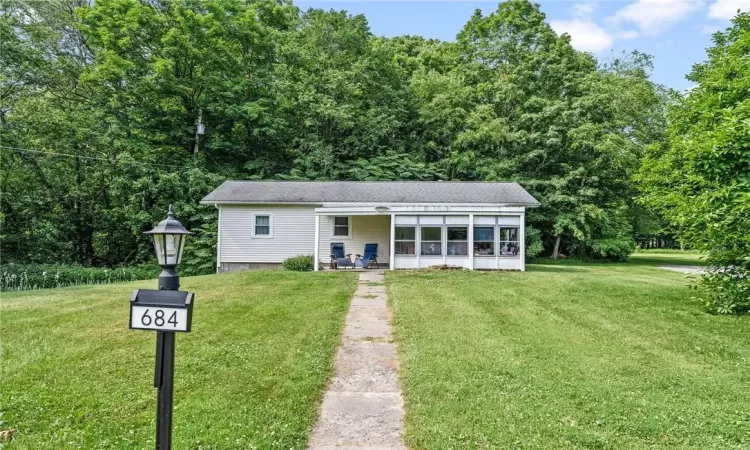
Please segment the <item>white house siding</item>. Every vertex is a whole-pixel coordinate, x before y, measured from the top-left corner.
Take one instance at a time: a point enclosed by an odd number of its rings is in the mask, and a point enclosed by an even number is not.
[[[219,251],[220,271],[276,267],[286,258],[303,254],[310,255],[314,254],[315,238],[315,206],[233,205],[221,205],[219,213]],[[366,243],[378,243],[379,262],[397,269],[421,268],[444,264],[470,268],[470,257],[444,255],[439,257],[396,255],[394,263],[390,265],[390,214],[350,215],[351,237],[333,237],[333,215],[320,215],[320,229],[319,252],[320,262],[327,265],[330,261],[330,242],[343,242],[347,253],[362,254]],[[469,216],[460,214],[444,215],[432,213],[426,214],[417,213],[396,215],[396,224],[420,226],[432,224],[445,226],[468,224]],[[524,270],[523,255],[513,257],[499,256],[473,256],[473,269]],[[524,245],[522,214],[489,214],[478,210],[474,217],[474,225],[520,226],[520,245]],[[253,237],[253,215],[270,215],[272,219],[272,237]],[[446,249],[446,233],[443,231],[443,249]],[[416,244],[419,248],[420,234],[417,230]],[[496,230],[495,242],[497,247],[498,235]]]
[[[378,263],[389,263],[390,247],[390,215],[350,215],[351,238],[337,236],[333,238],[333,216],[320,216],[320,259],[325,264],[330,263],[330,242],[344,242],[345,253],[358,254],[363,254],[366,243],[378,243]],[[315,233],[309,230],[311,236]],[[314,230],[314,226],[309,229]]]
[[[314,251],[314,227],[315,219],[314,206],[288,206],[244,205],[240,206],[222,205],[219,210],[221,226],[219,247],[220,251],[219,263],[280,263],[288,257],[304,254],[312,255]],[[270,215],[272,223],[272,237],[252,237],[253,219],[254,214],[261,215]]]

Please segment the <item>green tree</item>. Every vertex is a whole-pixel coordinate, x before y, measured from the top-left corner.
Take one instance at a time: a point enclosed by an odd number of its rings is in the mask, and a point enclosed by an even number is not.
[[[294,161],[291,177],[306,179],[343,179],[352,173],[346,168],[352,162],[362,159],[366,160],[390,153],[402,153],[406,147],[403,131],[407,120],[406,87],[393,60],[393,54],[387,46],[380,45],[370,32],[364,16],[351,16],[344,12],[312,9],[302,14],[300,28],[286,34],[280,55],[280,62],[275,67],[278,81],[274,94],[289,127],[285,153]]]
[[[640,176],[643,203],[663,215],[669,222],[681,241],[693,248],[707,253],[711,270],[701,281],[709,310],[722,313],[747,313],[750,309],[750,197],[750,148],[747,143],[750,135],[750,63],[747,58],[750,47],[750,14],[739,14],[732,22],[732,27],[713,36],[714,46],[708,50],[708,61],[695,65],[687,78],[697,84],[671,111],[668,144],[651,146],[643,160]]]
[[[411,86],[418,105],[421,140],[429,157],[437,158],[445,168],[449,178],[472,180],[512,180],[521,182],[541,201],[542,206],[529,214],[530,223],[539,230],[550,254],[555,257],[562,252],[624,260],[634,247],[631,213],[635,194],[632,176],[637,168],[644,146],[658,139],[658,124],[663,124],[660,89],[648,80],[649,58],[640,54],[626,55],[600,67],[592,55],[574,51],[567,35],[557,36],[547,23],[538,6],[524,0],[510,0],[499,5],[497,11],[484,17],[478,10],[458,35],[457,43],[438,47],[444,57],[435,58],[424,43],[417,54],[419,63],[413,71]],[[450,62],[437,68],[430,63],[436,60]]]

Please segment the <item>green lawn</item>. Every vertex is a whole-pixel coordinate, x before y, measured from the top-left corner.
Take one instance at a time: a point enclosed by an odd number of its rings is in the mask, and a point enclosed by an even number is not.
[[[304,449],[326,382],[332,372],[334,351],[339,342],[349,299],[356,286],[356,277],[345,273],[296,273],[273,271],[184,278],[182,288],[196,292],[192,333],[177,335],[174,428],[174,449]],[[128,330],[129,297],[135,287],[154,288],[154,281],[114,285],[78,287],[19,293],[3,293],[0,305],[0,337],[3,346],[0,398],[0,429],[18,429],[8,449],[117,449],[154,448],[155,391],[153,384],[155,332]]]
[[[674,251],[661,253],[652,251],[642,251],[631,254],[628,262],[633,264],[648,265],[672,265],[695,266],[702,266],[706,264],[705,260],[705,256],[697,252],[689,251]]]
[[[637,252],[630,255],[626,264],[637,265],[657,266],[664,265],[693,266],[702,266],[706,265],[705,256],[699,252],[672,250],[668,252],[658,252],[648,250]],[[549,258],[537,258],[535,262],[538,264],[549,265],[590,265],[593,263],[574,258],[569,259],[563,258],[557,260],[553,260]],[[600,264],[605,265],[618,263],[599,262],[594,264]]]
[[[531,449],[594,448],[750,448],[750,318],[708,316],[692,298],[684,275],[646,266],[638,263],[589,265],[529,265],[529,273],[441,271],[387,273],[386,281],[395,318],[395,338],[398,344],[406,409],[407,443],[412,449],[485,448]]]

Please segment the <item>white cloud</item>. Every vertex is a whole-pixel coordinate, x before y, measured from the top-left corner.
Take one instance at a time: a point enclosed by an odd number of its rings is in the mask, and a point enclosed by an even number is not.
[[[650,35],[658,34],[664,31],[671,25],[682,20],[702,6],[700,0],[639,0],[626,6],[618,11],[610,20],[616,24],[624,22],[632,23],[639,27],[642,33]],[[720,1],[743,1],[741,0],[717,0]]]
[[[750,12],[750,0],[718,0],[709,7],[708,17],[714,19],[721,19],[728,20],[733,18],[737,15],[737,11],[740,10],[744,12]]]
[[[561,34],[566,33],[571,36],[571,44],[578,50],[590,52],[598,52],[610,48],[613,42],[613,40],[609,33],[594,22],[577,19],[571,20],[554,20],[550,22],[550,25],[556,33]]]
[[[640,35],[639,31],[633,30],[624,30],[626,31],[621,31],[616,34],[617,39],[625,40],[629,40],[638,38]]]
[[[578,17],[582,17],[589,18],[593,13],[595,9],[595,5],[591,3],[576,3],[573,8],[573,14]]]

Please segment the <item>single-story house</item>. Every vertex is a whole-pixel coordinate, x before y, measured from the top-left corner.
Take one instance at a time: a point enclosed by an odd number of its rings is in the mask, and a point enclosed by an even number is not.
[[[539,206],[538,202],[518,184],[513,182],[448,182],[386,181],[371,182],[335,181],[226,181],[200,202],[218,207],[218,239],[217,272],[278,267],[285,258],[300,255],[315,255],[315,271],[331,262],[331,243],[343,243],[346,253],[363,254],[365,244],[378,244],[378,263],[392,269],[412,269],[443,265],[458,266],[470,269],[525,270],[525,243],[524,228],[526,208]]]

